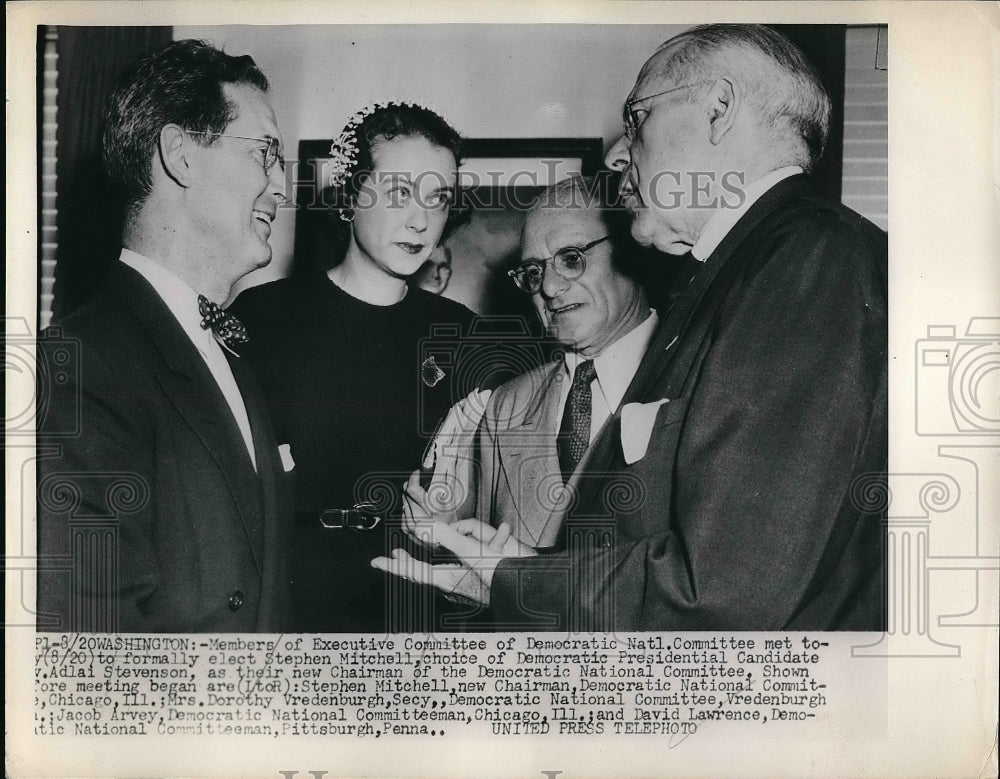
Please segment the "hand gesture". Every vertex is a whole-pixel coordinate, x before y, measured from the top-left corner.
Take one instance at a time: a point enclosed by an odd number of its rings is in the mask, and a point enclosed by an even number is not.
[[[413,536],[426,535],[420,530],[433,522],[451,523],[458,519],[458,510],[471,497],[473,486],[474,438],[491,394],[490,390],[480,391],[476,390],[452,407],[426,451],[419,471],[412,473],[404,488],[404,504],[403,508],[404,526]],[[421,485],[421,475],[431,472],[426,488]]]
[[[393,550],[392,556],[375,558],[371,563],[373,567],[418,583],[435,586],[447,595],[488,605],[492,580],[497,566],[504,557],[536,555],[534,550],[520,543],[510,535],[510,527],[505,523],[496,528],[475,519],[457,520],[453,524],[433,523],[430,527],[430,540],[454,553],[461,562],[434,565],[417,560],[401,549]]]

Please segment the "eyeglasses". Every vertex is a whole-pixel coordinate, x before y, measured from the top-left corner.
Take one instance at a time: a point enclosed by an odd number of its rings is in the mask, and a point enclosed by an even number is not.
[[[517,268],[508,271],[508,275],[519,289],[530,294],[535,294],[541,289],[547,264],[551,260],[553,269],[561,278],[571,281],[580,277],[586,271],[586,262],[585,253],[599,244],[609,239],[611,235],[607,235],[580,247],[565,247],[556,252],[554,256],[550,258],[526,261]]]
[[[285,170],[285,159],[280,153],[280,144],[278,139],[272,137],[260,138],[242,136],[230,135],[219,133],[196,131],[187,130],[188,134],[252,141],[264,144],[262,163],[265,173],[270,174],[275,164],[279,165],[282,172]]]
[[[630,142],[634,141],[638,133],[638,130],[646,116],[638,117],[634,106],[638,103],[685,89],[704,84],[709,82],[705,81],[701,81],[674,87],[664,91],[632,99],[625,102],[623,110],[623,114],[624,132],[626,139]]]

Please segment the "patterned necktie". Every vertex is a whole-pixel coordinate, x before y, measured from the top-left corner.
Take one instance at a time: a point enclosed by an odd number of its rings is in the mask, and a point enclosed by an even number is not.
[[[558,454],[564,482],[568,481],[589,445],[590,439],[592,395],[591,384],[596,376],[596,371],[593,360],[586,360],[577,366],[562,418],[558,439]]]
[[[217,304],[200,294],[198,298],[199,310],[202,317],[201,326],[204,330],[211,329],[231,349],[249,340],[244,326],[240,320]]]

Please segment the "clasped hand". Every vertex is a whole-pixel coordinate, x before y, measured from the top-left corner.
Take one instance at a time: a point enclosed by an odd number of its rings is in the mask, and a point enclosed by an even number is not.
[[[433,505],[435,501],[420,485],[420,471],[415,471],[404,486],[404,526],[411,536],[432,548],[440,546],[454,554],[459,561],[434,565],[415,559],[402,549],[393,550],[391,557],[377,557],[370,563],[373,567],[414,582],[435,586],[447,595],[488,605],[493,577],[499,562],[507,557],[536,555],[535,551],[512,537],[510,525],[503,523],[497,528],[473,518],[459,519],[452,508]]]

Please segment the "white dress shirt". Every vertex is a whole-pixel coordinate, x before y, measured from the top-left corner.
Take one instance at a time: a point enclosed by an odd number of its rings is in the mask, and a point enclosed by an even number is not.
[[[122,249],[120,261],[137,271],[148,281],[170,310],[205,362],[226,400],[234,416],[255,469],[256,461],[251,429],[243,398],[222,349],[227,347],[215,335],[211,329],[202,329],[201,324],[202,319],[198,304],[198,293],[165,267],[129,249]]]
[[[704,262],[708,258],[739,220],[760,197],[782,180],[803,172],[801,166],[786,166],[773,171],[744,187],[745,199],[738,208],[721,208],[714,213],[706,223],[698,240],[692,248],[691,253],[697,261]]]
[[[596,376],[591,385],[592,395],[590,443],[594,440],[600,430],[621,402],[655,333],[658,323],[656,311],[650,310],[650,315],[639,325],[603,350],[597,357],[593,358]],[[561,393],[558,418],[562,418],[577,365],[589,359],[573,351],[566,351],[564,358],[567,380],[563,382]]]

